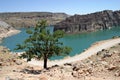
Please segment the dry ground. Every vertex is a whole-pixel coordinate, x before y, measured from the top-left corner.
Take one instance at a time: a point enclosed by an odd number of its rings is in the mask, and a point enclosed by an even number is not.
[[[0,47],[0,80],[120,80],[120,44],[116,44],[118,45],[112,47],[108,49],[104,49],[101,51],[100,51],[94,55],[84,60],[71,63],[67,63],[62,65],[56,65],[51,67],[47,70],[42,69],[40,66],[37,66],[31,65],[24,61],[19,59],[16,55],[9,54],[9,50],[3,47]]]

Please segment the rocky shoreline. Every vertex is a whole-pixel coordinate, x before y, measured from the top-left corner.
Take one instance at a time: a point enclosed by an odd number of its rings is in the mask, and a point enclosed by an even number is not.
[[[20,33],[20,30],[17,30],[15,29],[11,26],[5,22],[0,20],[0,42],[2,42],[2,38],[3,39],[10,36]]]
[[[2,38],[3,39],[10,36],[20,33],[20,30],[14,30],[16,29],[12,30],[11,30],[7,32],[0,34],[0,44],[2,42]]]

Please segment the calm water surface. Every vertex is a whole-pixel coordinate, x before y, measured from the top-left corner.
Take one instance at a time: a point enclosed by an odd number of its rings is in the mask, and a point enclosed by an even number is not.
[[[120,36],[120,27],[115,27],[115,28],[104,30],[99,31],[95,32],[84,33],[80,34],[67,35],[62,39],[60,40],[66,45],[72,47],[73,50],[72,51],[69,56],[73,56],[80,53],[85,49],[89,47],[90,47],[91,43],[92,45],[93,43],[98,41],[112,38],[114,36]],[[14,48],[16,48],[16,44],[21,43],[28,37],[28,34],[26,34],[26,28],[21,28],[20,31],[21,29],[21,33],[18,34],[10,37],[5,38],[3,41],[1,45],[5,46],[11,50],[12,51],[14,51]],[[64,57],[60,56],[58,57],[53,57],[50,59],[60,59]]]

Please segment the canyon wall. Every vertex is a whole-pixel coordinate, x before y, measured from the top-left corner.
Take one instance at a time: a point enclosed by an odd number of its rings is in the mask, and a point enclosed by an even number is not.
[[[113,27],[114,26],[119,26],[120,24],[120,11],[116,11],[107,10],[99,12],[83,15],[76,15],[69,17],[64,20],[60,22],[55,25],[53,26],[55,26],[54,31],[57,30],[62,30],[66,32],[67,33],[78,33],[88,31],[86,32],[90,31],[101,30]]]

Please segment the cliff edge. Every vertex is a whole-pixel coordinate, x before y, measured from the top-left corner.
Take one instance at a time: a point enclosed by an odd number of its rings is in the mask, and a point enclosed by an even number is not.
[[[62,21],[56,24],[54,30],[59,30],[57,29],[65,31],[67,33],[78,33],[82,32],[89,31],[101,30],[113,27],[114,26],[119,26],[120,24],[120,10],[118,11],[107,10],[99,12],[83,15],[76,15],[69,17]]]

